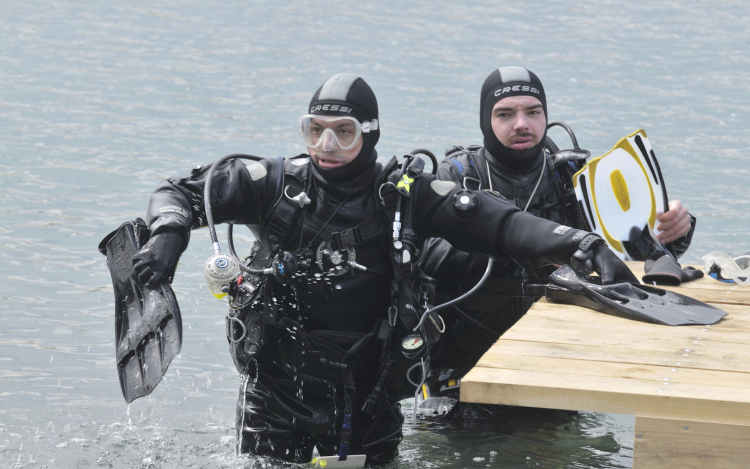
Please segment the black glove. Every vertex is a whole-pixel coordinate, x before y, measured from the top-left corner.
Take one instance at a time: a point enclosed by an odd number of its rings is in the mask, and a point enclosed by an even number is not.
[[[171,284],[177,263],[186,243],[183,236],[177,233],[167,231],[152,236],[149,240],[133,257],[133,264],[139,281],[143,284],[153,286],[159,283],[166,282]]]
[[[593,249],[594,255],[593,259],[594,269],[599,275],[602,280],[602,284],[605,284],[625,282],[639,284],[639,281],[623,261],[612,252],[604,242],[596,244]]]
[[[596,271],[599,275],[603,284],[609,284],[617,282],[640,283],[624,262],[608,248],[605,242],[597,235],[589,234],[581,241],[578,251],[575,252],[571,260],[571,265],[578,275],[583,276],[587,275],[592,271]]]

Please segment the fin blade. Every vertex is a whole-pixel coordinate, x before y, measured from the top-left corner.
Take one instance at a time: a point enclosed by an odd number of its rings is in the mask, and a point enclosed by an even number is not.
[[[178,304],[172,289],[167,283],[151,287],[139,283],[133,268],[132,259],[139,246],[148,236],[148,229],[141,220],[124,223],[114,234],[108,235],[106,246],[109,267],[113,283],[115,299],[115,322],[116,358],[119,378],[123,395],[127,403],[143,396],[149,395],[162,379],[172,360],[180,352],[182,339],[182,322]]]
[[[706,325],[715,324],[728,314],[722,310],[682,294],[644,285],[633,285],[626,283],[607,285],[601,285],[585,281],[576,275],[572,268],[566,264],[551,275],[546,295],[548,300],[577,305],[585,307],[608,314],[672,326],[687,325]]]

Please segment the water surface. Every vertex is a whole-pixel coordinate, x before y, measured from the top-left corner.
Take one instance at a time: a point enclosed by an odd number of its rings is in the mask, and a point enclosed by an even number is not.
[[[202,263],[212,253],[206,231],[197,231],[181,262],[175,287],[185,323],[183,351],[153,395],[125,406],[114,367],[113,301],[109,273],[95,245],[123,221],[144,215],[149,195],[162,178],[181,174],[231,152],[290,157],[304,150],[295,125],[317,87],[331,74],[347,71],[363,75],[379,97],[382,128],[379,152],[382,161],[421,146],[440,154],[451,145],[479,143],[478,96],[483,79],[494,67],[526,65],[544,81],[551,120],[562,120],[574,127],[581,145],[596,155],[605,153],[620,137],[645,127],[664,171],[671,198],[681,200],[699,220],[693,244],[683,260],[694,263],[711,250],[750,249],[747,186],[750,169],[748,121],[750,116],[750,8],[745,1],[677,2],[654,5],[620,1],[498,3],[494,2],[381,2],[135,1],[125,2],[6,0],[0,6],[0,389],[0,467],[207,467],[277,467],[276,461],[234,457],[234,407],[239,383],[224,338],[225,305],[212,299],[202,281]],[[576,414],[516,409],[498,421],[469,424],[442,422],[407,424],[400,457],[391,467],[469,467],[620,468],[632,466],[632,417],[590,413]],[[242,233],[237,243],[247,249],[252,237]],[[569,144],[561,134],[552,135],[563,148]]]

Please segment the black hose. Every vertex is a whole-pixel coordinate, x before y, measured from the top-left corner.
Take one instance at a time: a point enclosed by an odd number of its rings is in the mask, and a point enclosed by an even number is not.
[[[437,171],[438,164],[436,156],[428,150],[424,149],[416,149],[409,153],[410,155],[415,156],[418,154],[423,154],[429,157],[433,165],[432,169],[431,174],[435,175]]]
[[[233,226],[235,226],[231,223],[228,223],[227,236],[227,240],[228,246],[230,253],[235,259],[239,259],[239,258],[236,253],[233,241]]]
[[[488,258],[488,263],[485,272],[477,284],[467,292],[460,296],[450,301],[433,307],[423,313],[419,322],[413,331],[416,331],[423,323],[426,317],[431,313],[449,306],[451,306],[467,298],[476,292],[485,283],[491,272],[494,262],[493,258]]]
[[[573,209],[576,220],[576,227],[579,229],[590,231],[590,230],[581,211],[581,207],[576,203],[573,203]],[[565,129],[569,135],[575,149],[580,150],[578,143],[573,131],[568,125],[562,122],[553,122],[548,125],[548,129],[554,126],[559,126]],[[545,146],[553,155],[559,152],[559,148],[548,135],[545,139]],[[572,183],[575,172],[567,163],[563,165],[569,183],[572,190]]]
[[[559,148],[552,139],[548,136],[545,137],[544,147],[548,149],[551,154],[554,154],[560,152]]]
[[[554,126],[559,126],[565,129],[571,139],[572,143],[573,143],[574,149],[579,150],[580,148],[578,144],[577,140],[573,131],[568,125],[563,122],[553,122],[547,125],[547,130]],[[545,143],[546,145],[546,140]]]
[[[585,220],[582,212],[581,207],[576,200],[573,204],[573,209],[575,214],[577,229],[583,230],[590,231],[590,228]],[[566,174],[570,183],[572,187],[572,183],[575,172],[568,164],[564,165]]]

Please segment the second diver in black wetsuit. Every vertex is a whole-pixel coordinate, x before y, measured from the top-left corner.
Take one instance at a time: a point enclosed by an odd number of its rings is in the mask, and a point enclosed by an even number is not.
[[[534,73],[522,67],[504,67],[494,70],[486,79],[480,93],[480,126],[484,139],[484,146],[454,147],[446,151],[446,158],[439,166],[437,175],[440,179],[454,181],[463,187],[495,193],[533,215],[581,230],[587,230],[584,219],[580,216],[571,178],[584,164],[584,160],[562,161],[553,160],[551,154],[558,150],[547,136],[548,120],[546,95],[542,83]],[[442,395],[457,397],[460,378],[470,370],[498,336],[514,324],[531,306],[536,299],[520,295],[520,284],[524,281],[542,279],[555,268],[525,270],[513,261],[508,260],[495,263],[490,279],[479,292],[463,301],[459,308],[480,324],[476,324],[459,313],[447,314],[447,332],[433,352],[430,392],[433,396]],[[437,301],[444,302],[457,297],[475,285],[487,266],[487,259],[455,249],[446,240],[430,239],[425,243],[420,265],[426,273],[437,279]],[[668,212],[660,216],[659,239],[677,258],[688,249],[696,222],[679,201],[672,201]],[[459,405],[453,414],[474,417],[486,416],[489,406]]]

